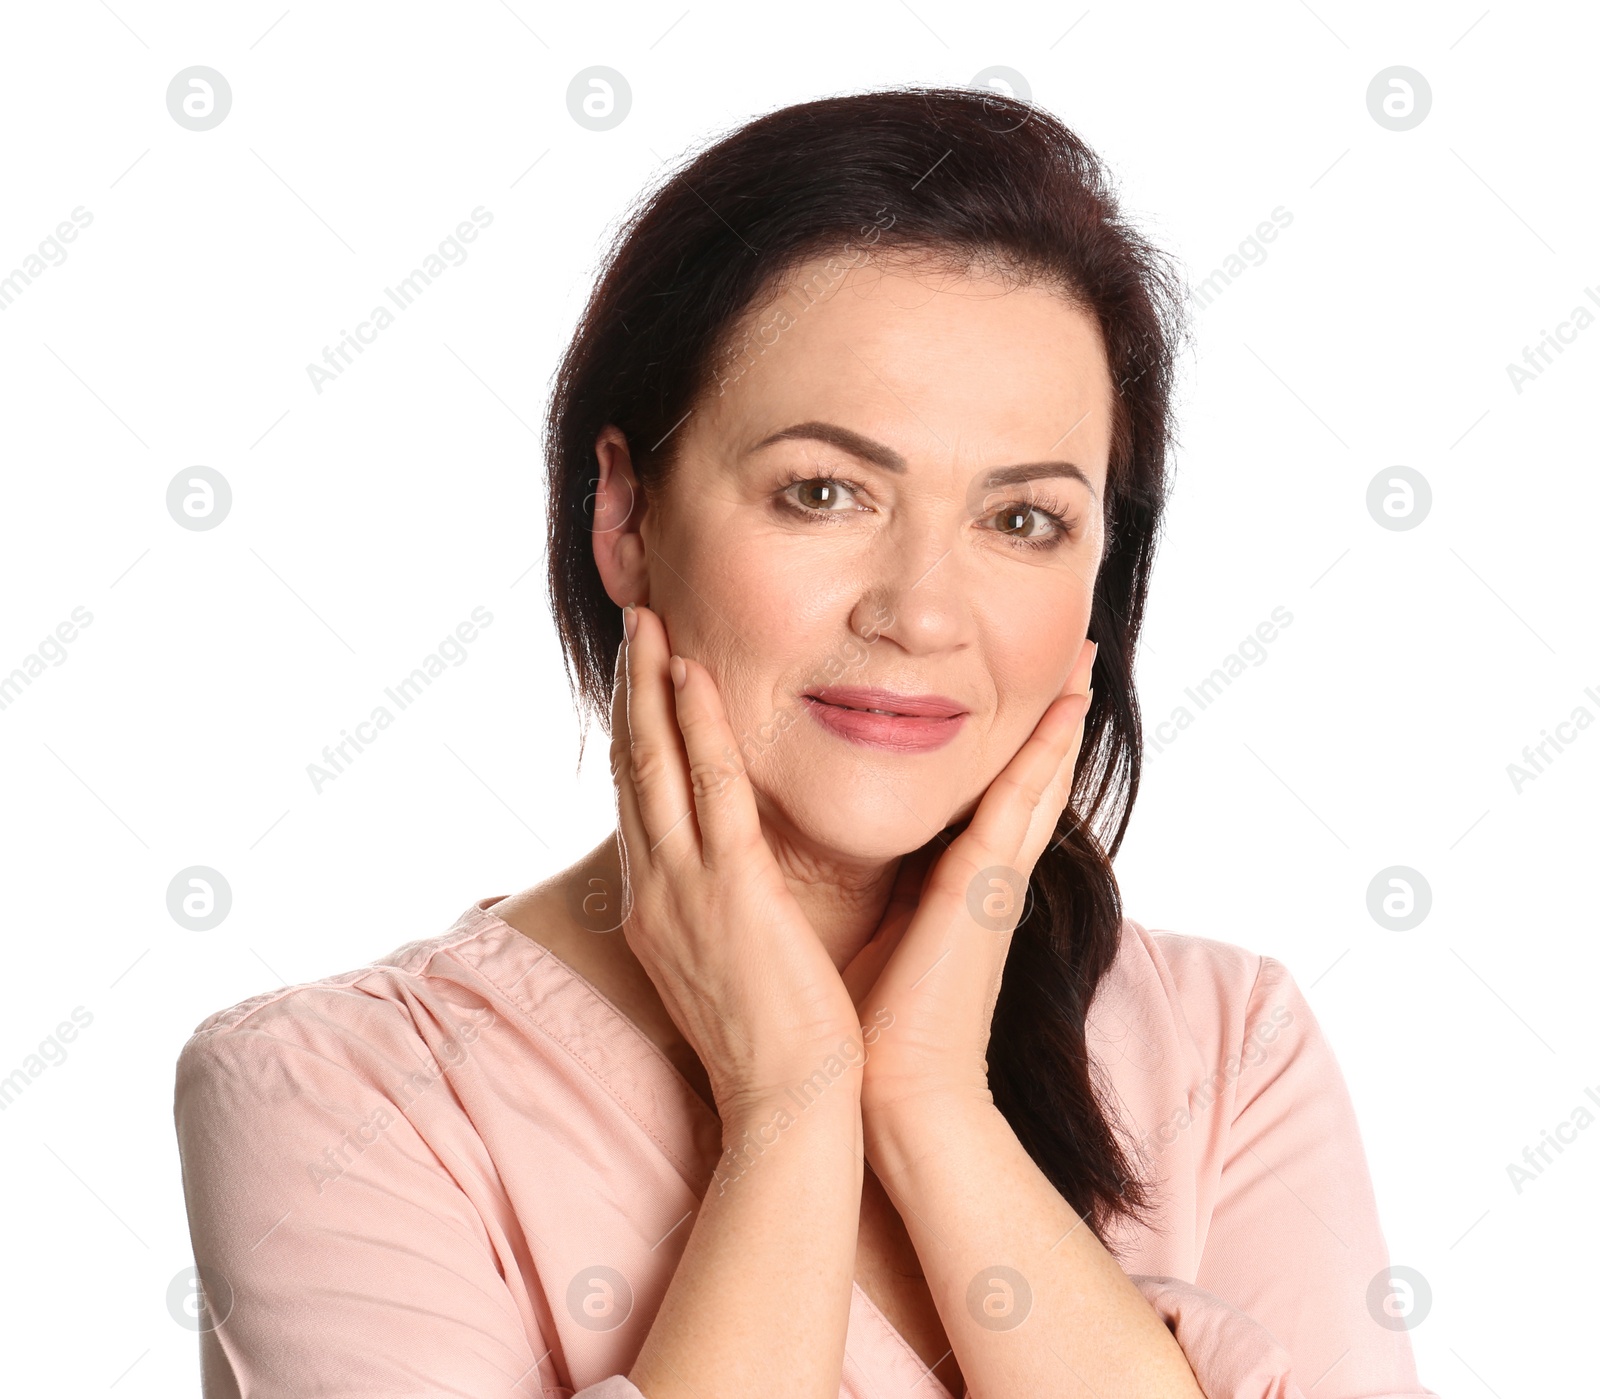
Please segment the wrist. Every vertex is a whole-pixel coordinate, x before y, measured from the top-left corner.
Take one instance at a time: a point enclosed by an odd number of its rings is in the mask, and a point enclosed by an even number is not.
[[[859,1072],[852,1071],[819,1085],[816,1079],[803,1080],[780,1092],[742,1097],[735,1109],[723,1115],[722,1149],[708,1189],[719,1196],[771,1154],[794,1165],[808,1155],[847,1160],[853,1156],[858,1169],[863,1158]]]
[[[940,1082],[919,1084],[865,1085],[861,1099],[864,1153],[877,1170],[879,1163],[896,1172],[927,1152],[1004,1121],[986,1084]]]
[[[801,1071],[777,1078],[762,1087],[739,1090],[717,1101],[725,1149],[732,1141],[749,1139],[774,1126],[781,1132],[800,1119],[842,1116],[859,1119],[863,1075],[861,1069],[830,1056]]]

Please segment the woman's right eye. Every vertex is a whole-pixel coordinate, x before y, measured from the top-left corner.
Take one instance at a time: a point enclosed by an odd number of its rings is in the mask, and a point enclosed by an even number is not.
[[[834,476],[793,478],[784,488],[784,498],[792,503],[801,513],[812,514],[843,513],[844,507],[840,502],[845,502],[854,488]]]

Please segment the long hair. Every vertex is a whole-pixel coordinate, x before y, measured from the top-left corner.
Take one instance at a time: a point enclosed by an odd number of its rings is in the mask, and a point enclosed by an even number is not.
[[[554,380],[546,421],[549,595],[575,700],[608,730],[613,664],[622,637],[621,616],[602,586],[592,551],[595,438],[608,422],[625,433],[636,475],[647,498],[670,474],[684,416],[761,352],[747,316],[793,269],[818,257],[861,247],[933,256],[954,267],[995,270],[1057,288],[1096,320],[1108,360],[1114,401],[1106,500],[1106,545],[1093,596],[1089,637],[1098,644],[1095,685],[1070,799],[1051,842],[1032,870],[1025,914],[1012,939],[992,1027],[987,1073],[994,1102],[1040,1169],[1105,1243],[1118,1220],[1145,1222],[1151,1195],[1120,1140],[1115,1104],[1085,1042],[1086,1012],[1120,945],[1123,911],[1111,861],[1121,843],[1141,776],[1141,729],[1132,675],[1171,456],[1170,392],[1184,323],[1182,283],[1167,259],[1122,219],[1106,169],[1083,141],[1045,111],[1013,98],[961,88],[902,87],[795,104],[757,118],[702,149],[639,201],[622,221]]]

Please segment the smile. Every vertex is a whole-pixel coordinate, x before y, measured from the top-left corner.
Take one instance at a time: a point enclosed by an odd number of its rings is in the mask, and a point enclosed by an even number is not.
[[[802,696],[807,712],[828,732],[855,744],[901,753],[922,753],[941,748],[955,737],[967,716],[967,711],[947,697],[932,695],[902,695],[859,687],[828,687]]]

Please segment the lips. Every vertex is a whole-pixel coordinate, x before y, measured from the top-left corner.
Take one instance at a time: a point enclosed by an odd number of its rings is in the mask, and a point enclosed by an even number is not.
[[[807,697],[844,708],[862,711],[880,711],[889,716],[920,718],[949,719],[966,712],[963,706],[944,696],[928,694],[908,695],[873,687],[830,686],[807,692]]]
[[[906,695],[878,688],[830,686],[804,695],[806,711],[826,730],[850,742],[898,753],[920,753],[935,750],[951,741],[963,724],[968,712],[954,701],[941,695]]]

